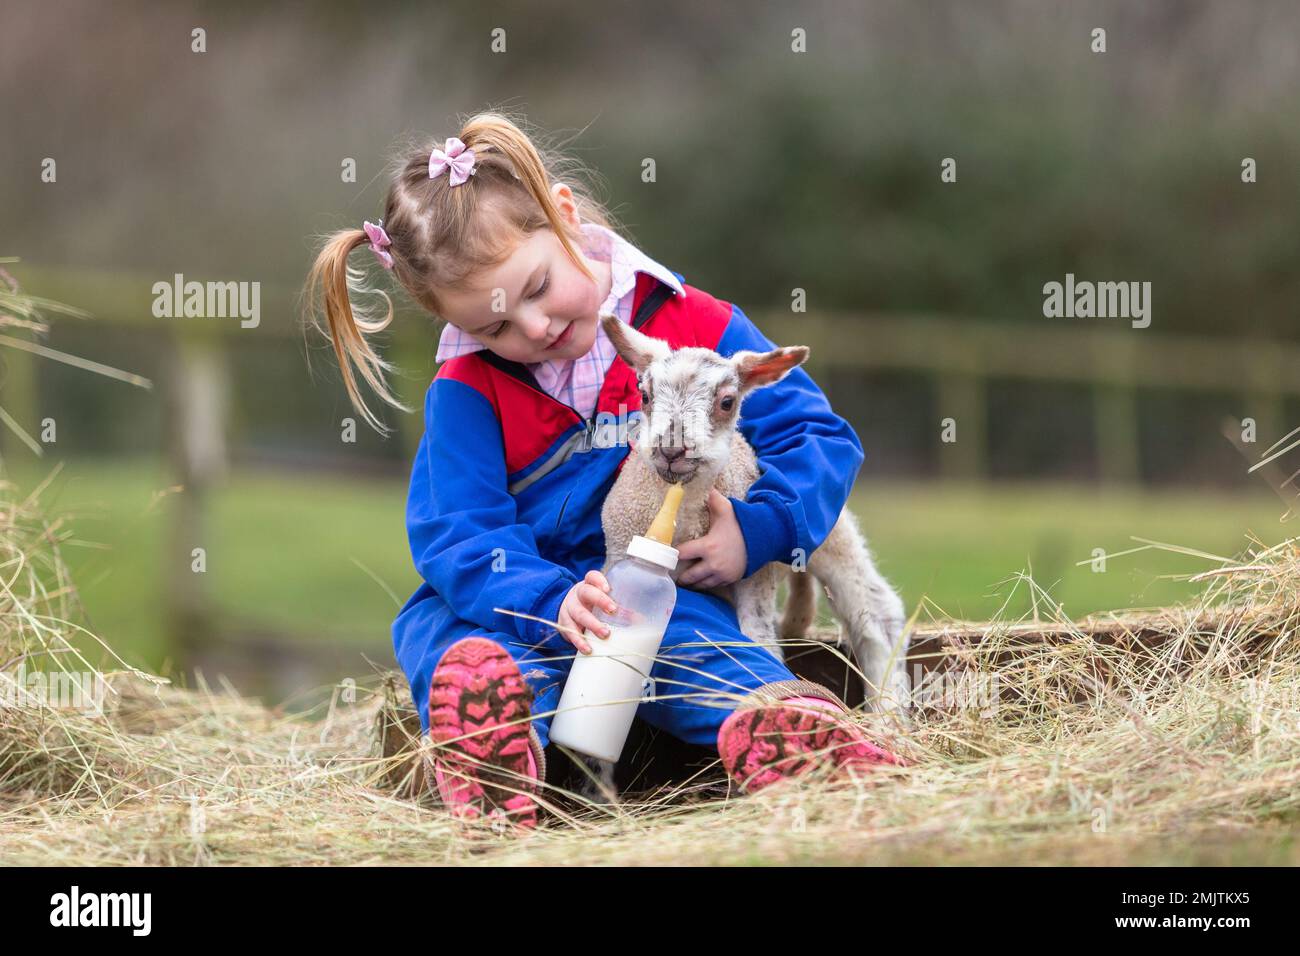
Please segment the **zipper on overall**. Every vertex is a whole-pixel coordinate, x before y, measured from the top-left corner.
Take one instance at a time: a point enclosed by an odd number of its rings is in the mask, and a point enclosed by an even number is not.
[[[481,355],[490,364],[520,381],[549,400],[571,411],[579,423],[583,424],[583,434],[576,451],[587,452],[594,448],[594,438],[599,399],[591,417],[584,416],[574,407],[549,394],[539,386],[533,374],[521,363],[504,360],[486,348]],[[665,301],[674,294],[670,286],[661,283],[648,293],[640,304],[633,317],[632,326],[638,330],[648,321]],[[567,505],[567,496],[560,514]]]
[[[583,435],[575,452],[582,453],[589,452],[593,444],[595,414],[593,411],[593,417],[589,419],[584,419],[584,430]],[[567,505],[577,487],[575,483],[575,487],[570,489],[563,501],[555,522],[555,529],[559,529],[565,513],[567,509]],[[564,403],[559,402],[572,410],[582,419],[581,413]]]
[[[590,451],[594,444],[597,409],[593,409],[593,415],[589,418],[584,417],[576,408],[563,402],[541,389],[530,371],[525,382],[534,390],[571,411],[584,426],[584,435],[577,450],[581,452]],[[632,324],[634,328],[639,330],[649,319],[668,296],[673,294],[668,286],[659,286],[642,303]]]

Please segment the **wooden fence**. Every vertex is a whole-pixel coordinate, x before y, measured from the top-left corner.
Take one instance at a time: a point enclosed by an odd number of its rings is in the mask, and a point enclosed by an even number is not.
[[[811,346],[810,373],[904,371],[929,380],[939,415],[957,418],[963,437],[941,456],[945,475],[976,480],[987,475],[988,445],[987,385],[993,380],[1025,380],[1086,386],[1093,393],[1095,440],[1104,480],[1129,483],[1138,479],[1138,424],[1135,393],[1140,388],[1237,393],[1244,413],[1255,419],[1261,439],[1285,431],[1284,402],[1300,395],[1300,345],[1235,336],[1193,336],[1130,328],[1120,320],[1077,319],[1010,322],[923,314],[793,313],[752,309],[748,313],[773,342]],[[303,340],[295,289],[262,285],[260,325],[244,329],[235,318],[154,318],[152,283],[170,279],[18,268],[29,291],[90,310],[109,335],[115,328],[155,329],[175,356],[175,374],[168,375],[160,398],[175,405],[173,445],[212,464],[228,441],[223,408],[230,336],[261,337],[284,344]],[[433,327],[428,320],[406,313],[395,322],[386,352],[402,369],[432,370]],[[38,358],[5,352],[9,372],[0,389],[3,406],[25,424],[39,420],[35,391]],[[421,433],[420,415],[393,415],[408,459]],[[394,381],[407,404],[419,408],[427,381],[409,375]],[[333,356],[320,350],[317,357],[329,366]],[[56,323],[88,321],[58,317]]]
[[[1233,337],[1188,336],[1133,329],[1114,320],[1047,320],[1011,323],[951,316],[766,312],[754,308],[748,314],[773,342],[811,346],[810,373],[904,371],[931,381],[939,416],[957,418],[962,437],[940,456],[945,476],[978,480],[988,473],[987,391],[990,381],[1006,379],[1079,384],[1091,389],[1095,411],[1093,428],[1104,480],[1133,483],[1139,475],[1137,388],[1239,393],[1244,413],[1256,418],[1260,440],[1283,433],[1284,401],[1300,394],[1300,345]],[[200,539],[208,487],[225,472],[232,404],[241,400],[229,387],[232,336],[257,337],[282,347],[303,341],[296,290],[262,284],[259,326],[242,329],[238,318],[156,318],[152,312],[154,283],[173,279],[40,269],[20,264],[12,270],[28,292],[89,310],[94,319],[51,317],[54,323],[93,322],[108,336],[121,329],[150,330],[159,336],[170,366],[154,385],[167,413],[167,449],[175,480],[189,491],[179,496],[173,545]],[[167,613],[180,651],[198,651],[213,640],[205,623],[214,619],[196,576],[173,561]],[[42,360],[36,355],[6,348],[0,405],[34,433],[42,416],[36,388]],[[409,313],[395,323],[386,352],[401,369],[433,369],[433,325]],[[405,459],[409,460],[421,433],[421,415],[394,415]],[[419,409],[427,381],[409,374],[394,381],[407,405]],[[5,433],[3,450],[26,453]],[[105,380],[104,389],[130,387]]]

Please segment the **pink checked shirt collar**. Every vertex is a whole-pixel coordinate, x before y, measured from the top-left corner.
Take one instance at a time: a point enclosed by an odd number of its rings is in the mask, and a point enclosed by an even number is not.
[[[585,223],[580,226],[584,241],[582,250],[587,257],[609,262],[611,266],[611,289],[600,309],[598,315],[613,314],[626,323],[631,321],[637,273],[643,272],[651,275],[670,286],[678,296],[686,296],[682,284],[670,270],[653,260],[611,230],[594,223]],[[585,355],[575,360],[552,360],[526,365],[546,393],[578,410],[586,419],[592,417],[606,373],[617,354],[599,322],[593,348]],[[441,335],[436,356],[437,363],[487,347],[452,325],[446,325]]]

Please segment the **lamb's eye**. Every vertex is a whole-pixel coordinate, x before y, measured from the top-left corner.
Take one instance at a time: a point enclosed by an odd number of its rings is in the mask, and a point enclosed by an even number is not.
[[[719,405],[720,409],[724,412],[728,412],[732,410],[735,404],[735,397],[730,395],[724,397],[720,400]]]
[[[650,404],[650,398],[645,386],[639,386],[640,397],[643,406]]]

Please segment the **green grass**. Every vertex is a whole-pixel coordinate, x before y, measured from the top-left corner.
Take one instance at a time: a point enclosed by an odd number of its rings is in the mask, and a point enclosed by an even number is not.
[[[405,485],[397,482],[370,482],[307,474],[235,472],[227,485],[214,491],[205,539],[207,584],[222,616],[327,642],[344,642],[373,648],[389,642],[389,627],[398,607],[419,583],[407,550],[403,520]],[[70,511],[80,545],[65,553],[89,616],[91,628],[133,663],[158,667],[167,657],[162,610],[168,572],[175,565],[187,573],[191,562],[189,548],[169,557],[169,526],[176,500],[164,470],[153,461],[69,461],[45,498],[54,511]],[[26,490],[46,472],[25,464],[9,471]]]
[[[1003,484],[981,487],[926,484],[859,485],[851,501],[883,572],[901,591],[910,608],[924,595],[953,617],[984,619],[996,614],[1012,587],[1011,577],[1025,569],[1073,616],[1123,608],[1167,605],[1193,597],[1201,586],[1173,579],[1218,566],[1213,560],[1156,549],[1106,559],[1104,573],[1091,569],[1094,548],[1111,555],[1143,546],[1134,536],[1231,558],[1251,545],[1248,531],[1269,545],[1296,533],[1296,526],[1280,520],[1286,508],[1268,491],[1248,495],[1208,491],[1100,490],[1084,486]],[[1030,610],[1026,587],[1020,586],[1007,608],[1009,614]]]
[[[1108,560],[1105,574],[1074,565],[1100,547],[1110,553],[1135,547],[1134,535],[1228,556],[1248,546],[1247,530],[1271,544],[1287,536],[1280,501],[1266,493],[1246,496],[1220,493],[1105,491],[1063,486],[967,486],[862,483],[852,501],[884,574],[900,589],[911,608],[924,595],[954,617],[983,618],[998,612],[1012,575],[1027,569],[1074,615],[1110,609],[1171,603],[1192,595],[1195,586],[1161,576],[1193,573],[1214,565],[1203,559],[1153,550]],[[387,644],[392,616],[418,583],[407,549],[404,526],[405,481],[371,481],[305,473],[242,471],[214,494],[207,538],[207,582],[223,616],[312,639],[374,648]],[[167,657],[161,608],[171,561],[188,570],[190,554],[165,555],[174,499],[164,470],[154,461],[79,460],[67,463],[45,500],[54,512],[70,511],[79,543],[66,553],[89,616],[89,626],[133,663],[159,668]],[[33,486],[50,468],[23,460],[9,470],[25,489]],[[1008,609],[1014,614],[1027,610],[1022,587]]]

